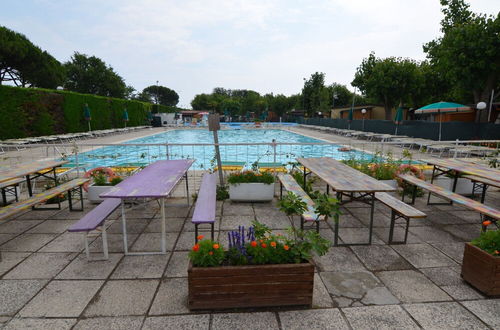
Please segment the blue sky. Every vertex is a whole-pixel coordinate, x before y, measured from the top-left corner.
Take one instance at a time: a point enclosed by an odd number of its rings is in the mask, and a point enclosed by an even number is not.
[[[317,71],[326,73],[326,83],[338,82],[349,86],[357,67],[372,50],[380,57],[399,56],[421,60],[425,58],[421,45],[439,36],[441,15],[439,0],[332,0],[328,1],[274,0],[192,0],[178,1],[156,0],[0,0],[0,24],[26,35],[32,42],[50,53],[61,62],[67,61],[75,51],[101,58],[137,90],[158,83],[178,91],[180,98],[179,106],[188,106],[195,94],[210,93],[215,86],[233,89],[251,89],[263,93],[270,92],[290,95],[301,91],[304,79]],[[470,0],[472,11],[496,15],[500,8],[499,0]]]

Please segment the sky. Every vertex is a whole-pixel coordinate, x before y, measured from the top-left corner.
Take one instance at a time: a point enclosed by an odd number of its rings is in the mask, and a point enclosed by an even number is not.
[[[334,82],[346,85],[352,90],[350,83],[360,62],[372,52],[378,57],[406,57],[418,60],[426,59],[421,45],[440,36],[441,7],[438,0],[248,0],[184,0],[180,1],[162,0],[0,0],[0,24],[24,35],[35,44],[62,62],[68,61],[75,52],[98,57],[109,65],[130,85],[139,91],[150,85],[158,84],[175,90],[180,96],[179,106],[187,108],[196,94],[209,93],[216,87],[231,89],[252,89],[262,94],[269,93],[291,95],[301,91],[305,79],[315,72],[325,72],[327,85]],[[499,0],[469,0],[471,11],[495,15],[500,9]]]

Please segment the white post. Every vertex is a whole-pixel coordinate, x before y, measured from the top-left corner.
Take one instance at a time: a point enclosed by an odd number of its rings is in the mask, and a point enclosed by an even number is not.
[[[454,157],[452,158],[456,158],[457,154],[457,149],[459,141],[459,139],[456,139],[456,143],[455,148]]]

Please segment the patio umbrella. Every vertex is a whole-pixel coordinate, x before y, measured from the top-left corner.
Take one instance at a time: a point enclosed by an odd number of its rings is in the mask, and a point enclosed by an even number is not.
[[[397,135],[398,131],[398,127],[400,123],[401,124],[403,120],[403,109],[400,104],[396,112],[396,115],[394,120],[396,125],[395,131],[395,135]]]
[[[84,107],[84,117],[85,119],[88,123],[89,131],[91,131],[91,126],[90,119],[91,121],[91,116],[90,107],[89,109],[88,104],[85,104]]]
[[[126,127],[127,123],[129,120],[128,112],[126,108],[125,107],[123,114],[123,119],[125,123],[125,127]]]
[[[439,118],[439,133],[438,138],[441,142],[442,130],[442,126],[441,113],[467,112],[471,112],[474,110],[467,106],[460,104],[451,102],[447,102],[441,101],[442,102],[433,103],[418,109],[415,112],[415,114],[438,114]]]

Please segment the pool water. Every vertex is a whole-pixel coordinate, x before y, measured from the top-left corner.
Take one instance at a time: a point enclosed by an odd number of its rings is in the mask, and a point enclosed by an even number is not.
[[[100,166],[137,166],[146,165],[157,160],[168,159],[183,159],[187,158],[196,159],[191,169],[204,169],[213,168],[215,163],[215,146],[192,145],[184,146],[166,144],[213,144],[213,133],[206,130],[186,130],[178,129],[125,142],[124,144],[157,144],[155,145],[107,146],[79,154],[79,163],[84,164],[89,168]],[[371,159],[371,155],[358,151],[342,152],[338,150],[340,146],[335,144],[321,145],[294,145],[294,143],[316,143],[325,142],[319,140],[284,130],[274,129],[251,129],[247,130],[224,130],[218,131],[220,144],[231,143],[246,143],[250,145],[226,146],[220,146],[221,160],[225,162],[245,162],[249,168],[253,162],[278,162],[284,164],[295,162],[296,157],[320,157],[325,156],[340,160],[354,157],[359,158]],[[275,151],[273,145],[256,145],[251,143],[270,143],[274,140],[278,143],[291,143],[291,145],[277,145]],[[74,156],[70,161],[75,162]]]

